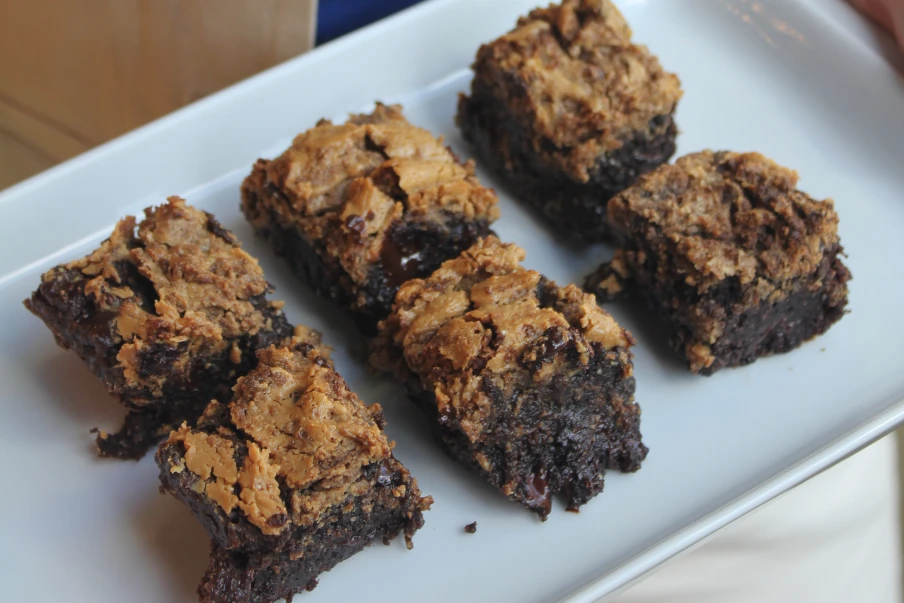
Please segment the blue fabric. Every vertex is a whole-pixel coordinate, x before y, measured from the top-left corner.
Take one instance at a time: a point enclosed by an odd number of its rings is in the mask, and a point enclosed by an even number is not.
[[[419,2],[421,0],[319,0],[316,41],[318,45],[355,30]]]

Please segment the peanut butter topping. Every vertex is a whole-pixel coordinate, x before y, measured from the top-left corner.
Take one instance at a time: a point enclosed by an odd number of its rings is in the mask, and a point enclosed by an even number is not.
[[[235,397],[230,406],[233,423],[271,453],[272,461],[280,466],[279,473],[291,488],[304,488],[316,481],[348,478],[359,473],[362,466],[387,458],[390,453],[388,442],[373,418],[381,412],[379,405],[368,408],[349,389],[346,383],[317,350],[304,353],[283,348],[271,348],[260,352],[260,366],[240,380],[235,389]]]
[[[378,423],[382,421],[380,405],[365,406],[333,368],[324,350],[310,339],[311,332],[300,331],[289,348],[272,347],[259,351],[259,366],[239,380],[234,389],[234,398],[224,414],[228,427],[220,426],[218,434],[209,434],[184,427],[170,436],[170,442],[181,441],[185,448],[185,467],[204,482],[205,493],[228,513],[236,506],[251,523],[267,534],[279,534],[290,524],[312,525],[325,510],[370,486],[362,477],[363,467],[391,458],[391,446]],[[233,459],[236,448],[234,441],[247,451],[239,464]],[[218,413],[216,402],[206,411],[209,418]]]
[[[279,485],[276,478],[281,467],[271,463],[269,450],[260,448],[252,441],[248,445],[248,454],[238,480],[241,489],[240,500],[238,505],[248,518],[250,522],[258,527],[266,534],[277,534],[286,526],[286,508],[281,497]]]
[[[233,483],[237,480],[238,472],[234,457],[235,451],[231,441],[215,434],[195,433],[184,427],[180,429],[185,446],[185,461],[186,467],[204,479],[208,479],[212,475],[229,483]]]
[[[797,172],[778,165],[761,154],[705,151],[680,158],[675,165],[666,165],[643,177],[630,189],[610,201],[609,218],[616,226],[630,235],[644,238],[662,273],[674,266],[688,285],[702,292],[731,277],[737,278],[755,298],[744,303],[781,297],[786,284],[796,278],[814,273],[824,258],[826,250],[838,245],[837,227],[838,219],[830,199],[819,203],[797,189]],[[617,256],[629,266],[645,260],[634,252],[624,251]]]
[[[584,293],[572,285],[562,288],[544,280],[539,273],[520,267],[525,251],[512,244],[504,244],[494,237],[487,237],[455,259],[447,261],[427,279],[410,281],[400,288],[391,316],[381,324],[381,333],[370,361],[379,369],[413,373],[425,389],[434,392],[440,414],[457,418],[463,431],[473,440],[479,439],[491,403],[487,385],[502,381],[501,376],[513,371],[530,372],[534,379],[547,379],[551,374],[543,358],[543,347],[571,341],[585,364],[592,354],[632,345],[631,337],[610,315],[598,307],[593,296]],[[594,342],[603,348],[594,350]]]
[[[631,31],[621,14],[610,0],[564,0],[559,4],[537,9],[519,20],[514,30],[479,49],[474,69],[479,79],[499,88],[493,96],[509,99],[511,116],[530,134],[535,148],[551,147],[557,150],[549,156],[567,173],[580,182],[588,182],[592,168],[601,154],[619,148],[637,132],[661,134],[668,125],[667,121],[655,119],[672,114],[682,94],[678,77],[663,70],[658,60],[645,47],[631,43]]]
[[[207,213],[191,207],[178,197],[171,197],[166,204],[146,210],[146,217],[136,228],[136,218],[128,217],[119,222],[111,236],[91,255],[44,274],[45,281],[54,278],[57,271],[78,271],[88,279],[84,291],[95,303],[98,315],[110,315],[116,328],[111,335],[120,346],[117,357],[127,382],[146,387],[159,396],[167,376],[143,370],[140,351],[151,346],[162,346],[175,356],[170,369],[175,373],[188,370],[188,362],[195,353],[222,351],[230,347],[234,338],[253,334],[270,327],[269,320],[253,303],[254,299],[267,293],[269,287],[256,260],[243,251],[237,240]]]
[[[296,137],[291,147],[274,161],[260,160],[243,186],[244,210],[258,229],[265,227],[277,215],[280,225],[293,224],[310,240],[319,242],[322,253],[338,263],[354,283],[363,285],[373,264],[380,261],[391,225],[400,221],[435,219],[443,221],[451,214],[478,220],[493,221],[498,217],[497,198],[493,191],[479,184],[473,162],[461,163],[440,139],[404,120],[400,107],[378,104],[370,115],[352,115],[346,123],[338,125],[324,119],[314,128]],[[257,206],[247,202],[248,196],[254,196]],[[272,194],[260,196],[262,190],[269,190]]]
[[[203,485],[205,494],[215,501],[229,513],[239,502],[233,491],[233,486],[238,479],[239,474],[235,459],[235,450],[232,442],[218,435],[192,431],[184,423],[178,431],[171,435],[171,440],[181,440],[185,446],[184,465],[169,469],[176,472],[188,469],[207,482]]]

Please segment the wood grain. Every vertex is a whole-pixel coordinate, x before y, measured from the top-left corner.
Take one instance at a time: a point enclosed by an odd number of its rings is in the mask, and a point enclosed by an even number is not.
[[[66,0],[42,0],[35,2],[0,0],[0,149],[0,189],[195,100],[307,50],[313,45],[316,0]]]

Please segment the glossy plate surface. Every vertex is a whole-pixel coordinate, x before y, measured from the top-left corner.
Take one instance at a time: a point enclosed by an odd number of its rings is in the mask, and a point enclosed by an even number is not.
[[[680,154],[707,147],[760,151],[800,171],[802,188],[817,197],[835,197],[852,272],[851,313],[825,335],[794,352],[708,378],[690,376],[665,348],[644,312],[621,304],[611,310],[637,337],[636,368],[643,432],[651,453],[640,474],[610,474],[605,492],[576,515],[557,504],[545,525],[442,455],[427,435],[426,425],[392,382],[371,377],[349,353],[356,340],[348,322],[307,291],[246,225],[238,212],[240,182],[257,156],[272,156],[323,115],[339,119],[349,110],[366,110],[374,99],[403,102],[410,120],[443,135],[463,156],[471,156],[452,124],[456,95],[467,87],[469,64],[479,44],[505,31],[539,0],[435,0],[213,96],[0,194],[0,445],[5,489],[0,501],[0,563],[4,601],[190,601],[206,563],[206,537],[185,508],[157,492],[156,469],[150,456],[138,463],[101,461],[92,456],[91,426],[115,427],[122,413],[75,356],[57,348],[43,325],[20,306],[47,267],[83,255],[108,234],[115,220],[175,193],[218,216],[260,260],[292,320],[323,330],[342,372],[366,402],[383,402],[398,455],[437,502],[409,553],[400,542],[370,548],[323,576],[319,587],[299,601],[594,601],[729,522],[884,434],[904,419],[904,387],[901,259],[904,255],[904,84],[882,55],[867,26],[839,1],[627,0],[620,3],[636,33],[683,81],[686,94],[678,112]],[[527,248],[527,264],[562,283],[577,282],[609,252],[606,248],[571,251],[504,194],[498,234]],[[466,535],[462,527],[477,519],[478,534]]]

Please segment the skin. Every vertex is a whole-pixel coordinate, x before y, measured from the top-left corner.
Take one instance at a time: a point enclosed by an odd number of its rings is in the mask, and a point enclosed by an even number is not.
[[[853,5],[863,12],[881,26],[896,36],[899,45],[904,49],[904,0],[850,0]]]

